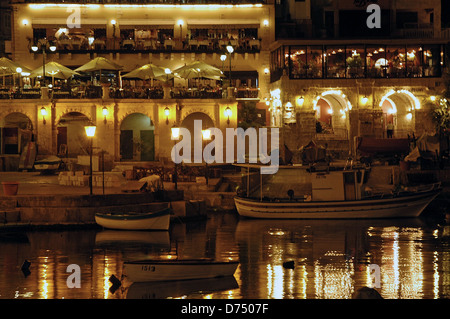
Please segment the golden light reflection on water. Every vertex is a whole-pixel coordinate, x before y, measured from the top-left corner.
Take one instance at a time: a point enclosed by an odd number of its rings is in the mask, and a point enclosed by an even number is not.
[[[37,256],[32,260],[31,275],[22,281],[29,286],[19,288],[16,282],[8,282],[23,257],[29,258],[29,249],[25,255],[16,247],[7,247],[8,257],[19,251],[16,264],[8,267],[2,264],[4,260],[0,255],[0,284],[11,286],[11,298],[122,298],[127,296],[127,290],[121,289],[111,293],[111,275],[121,278],[123,261],[144,256],[166,258],[170,256],[176,258],[204,256],[224,260],[239,260],[240,264],[234,275],[235,283],[226,283],[216,290],[208,286],[207,291],[201,286],[191,290],[163,294],[144,292],[145,297],[181,298],[230,299],[252,298],[297,299],[349,299],[360,287],[373,285],[369,264],[379,264],[381,288],[377,289],[383,298],[398,299],[450,298],[450,253],[447,236],[441,229],[419,225],[408,226],[400,222],[396,224],[391,221],[364,222],[288,221],[263,221],[243,220],[236,224],[216,221],[206,226],[188,230],[184,224],[172,230],[169,248],[155,248],[148,244],[129,247],[117,245],[106,247],[99,247],[85,239],[88,233],[80,233],[86,242],[82,249],[78,247],[75,240],[48,240],[49,250],[36,249]],[[80,264],[82,271],[82,290],[68,289],[65,281],[69,275],[65,270],[70,263]],[[38,236],[32,243],[31,247],[40,247],[43,235]],[[295,261],[294,270],[282,266],[285,261]],[[72,238],[73,234],[63,232],[62,237]],[[0,297],[4,299],[4,294],[0,291]],[[53,242],[57,243],[55,247],[51,248]],[[90,252],[84,248],[89,246]]]

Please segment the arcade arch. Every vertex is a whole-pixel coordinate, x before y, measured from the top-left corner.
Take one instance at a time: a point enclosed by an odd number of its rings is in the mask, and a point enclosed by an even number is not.
[[[79,155],[84,155],[88,154],[89,142],[84,127],[90,123],[90,119],[85,114],[78,112],[69,112],[62,115],[57,123],[57,147],[58,155],[62,156],[75,157]]]
[[[141,113],[131,113],[123,119],[120,125],[120,161],[154,161],[155,157],[155,140],[154,133],[155,127],[150,117]]]
[[[323,92],[323,93],[315,98],[313,107],[316,112],[317,128],[317,133],[324,133],[333,134],[340,137],[347,138],[348,134],[348,111],[352,109],[352,106],[345,94],[340,91],[331,90]]]
[[[414,111],[415,110],[421,109],[421,104],[418,98],[408,90],[403,89],[399,90],[391,90],[383,96],[378,106],[383,110],[383,125],[385,137],[388,124],[392,123],[394,127],[394,132],[393,137],[400,138],[406,137],[414,131],[415,124]]]
[[[0,119],[0,154],[20,154],[28,142],[34,140],[33,133],[33,127],[32,122],[27,115],[19,112],[13,112],[8,114],[2,119]]]

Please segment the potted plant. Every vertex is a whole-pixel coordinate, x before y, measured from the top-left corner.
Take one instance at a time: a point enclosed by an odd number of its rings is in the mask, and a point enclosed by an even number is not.
[[[17,195],[18,190],[19,182],[12,181],[10,182],[2,182],[4,196],[12,196]]]
[[[357,75],[359,70],[363,65],[363,62],[359,54],[346,58],[347,67],[349,70],[349,74],[352,76]]]

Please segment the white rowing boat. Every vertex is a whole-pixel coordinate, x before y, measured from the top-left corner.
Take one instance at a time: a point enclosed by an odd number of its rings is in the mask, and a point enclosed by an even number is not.
[[[185,260],[145,260],[125,262],[124,265],[124,273],[128,280],[132,282],[142,282],[165,281],[202,279],[211,278],[232,276],[236,270],[239,262],[227,261],[216,261],[208,259],[187,259]]]
[[[172,213],[172,208],[165,208],[160,210],[143,213],[127,212],[95,213],[95,219],[96,223],[103,227],[111,229],[130,230],[168,230],[170,225],[170,217]]]

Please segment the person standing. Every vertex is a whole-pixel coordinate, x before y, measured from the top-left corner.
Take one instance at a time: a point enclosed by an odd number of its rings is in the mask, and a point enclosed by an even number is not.
[[[389,122],[387,125],[387,138],[392,138],[393,136],[394,127],[392,123],[393,122]]]

